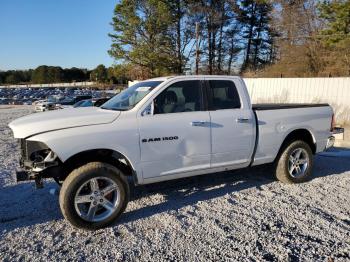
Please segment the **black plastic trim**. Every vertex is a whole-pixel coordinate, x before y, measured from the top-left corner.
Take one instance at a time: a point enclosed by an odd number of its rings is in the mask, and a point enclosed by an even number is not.
[[[256,135],[255,140],[254,147],[250,162],[249,167],[253,165],[255,157],[256,152],[258,147],[259,141],[259,123],[257,115],[255,111],[253,111],[255,124],[256,132],[255,137]]]
[[[209,82],[207,80],[203,80],[203,89],[205,96],[204,95],[205,103],[205,111],[210,111],[212,107],[212,98],[210,94],[210,89]]]
[[[252,107],[253,110],[275,110],[284,109],[303,108],[322,107],[326,107],[330,105],[325,103],[323,104],[301,104],[295,103],[293,104],[253,104]]]

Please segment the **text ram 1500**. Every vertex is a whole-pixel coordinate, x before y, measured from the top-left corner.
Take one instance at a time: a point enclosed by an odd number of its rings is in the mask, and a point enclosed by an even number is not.
[[[240,77],[211,76],[177,76],[152,79],[135,84],[114,97],[99,108],[94,107],[46,112],[22,117],[9,124],[16,138],[20,139],[22,153],[21,166],[23,170],[17,172],[17,180],[34,179],[38,187],[42,186],[42,179],[52,177],[62,185],[59,198],[61,211],[66,219],[77,228],[96,229],[109,225],[119,217],[126,207],[129,197],[129,184],[127,177],[132,177],[136,185],[144,184],[271,163],[275,163],[275,174],[277,179],[286,183],[297,183],[307,181],[312,174],[313,155],[332,146],[334,141],[332,134],[332,108],[326,104],[274,104],[252,105],[245,84]]]

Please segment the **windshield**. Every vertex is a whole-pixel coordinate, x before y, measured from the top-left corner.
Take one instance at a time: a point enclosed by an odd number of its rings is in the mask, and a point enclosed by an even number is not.
[[[140,82],[128,88],[112,98],[105,103],[101,106],[102,109],[117,110],[123,111],[132,109],[136,104],[140,101],[157,86],[163,82],[161,81],[143,81],[145,82]]]

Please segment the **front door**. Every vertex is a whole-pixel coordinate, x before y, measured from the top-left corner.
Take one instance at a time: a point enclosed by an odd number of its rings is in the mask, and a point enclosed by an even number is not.
[[[209,112],[204,110],[203,101],[202,80],[188,80],[171,83],[154,99],[154,111],[152,115],[140,116],[138,120],[140,133],[141,165],[144,179],[153,178],[160,176],[164,176],[189,173],[210,167],[210,155],[211,151],[210,138],[210,121]]]

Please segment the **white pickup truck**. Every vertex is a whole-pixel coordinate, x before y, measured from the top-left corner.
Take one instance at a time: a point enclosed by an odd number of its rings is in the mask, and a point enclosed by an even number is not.
[[[271,163],[275,164],[275,174],[277,179],[286,183],[297,183],[307,181],[312,174],[313,155],[332,146],[335,140],[332,135],[333,121],[333,110],[328,104],[274,104],[252,105],[245,85],[241,78],[228,76],[179,76],[152,79],[135,84],[111,99],[99,108],[87,108],[62,110],[29,115],[11,122],[9,126],[20,141],[22,153],[21,166],[23,170],[17,172],[17,181],[32,179],[36,181],[37,186],[42,186],[42,179],[52,177],[62,186],[59,198],[61,210],[65,218],[76,227],[88,229],[96,229],[109,225],[119,217],[126,207],[129,197],[129,183],[127,177],[132,177],[136,185],[144,184]]]

